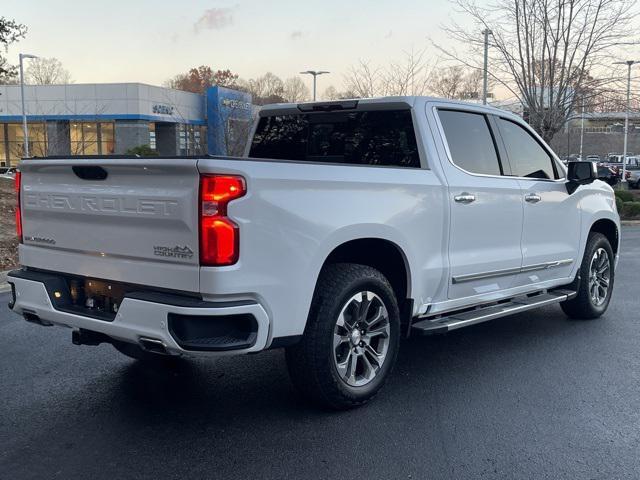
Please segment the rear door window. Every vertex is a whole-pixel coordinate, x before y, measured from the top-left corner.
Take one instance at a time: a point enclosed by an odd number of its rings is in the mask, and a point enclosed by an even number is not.
[[[502,175],[502,169],[492,133],[489,126],[488,120],[484,114],[454,110],[445,110],[439,109],[438,113],[444,132],[453,163],[464,170],[473,174]]]
[[[503,118],[499,118],[498,122],[502,139],[504,143],[512,170],[514,176],[541,179],[553,179],[558,178],[552,157],[532,135],[526,129],[514,122]]]
[[[335,112],[267,116],[260,119],[250,150],[250,157],[302,161],[420,168],[420,161],[412,118],[410,110],[384,110],[380,111]]]

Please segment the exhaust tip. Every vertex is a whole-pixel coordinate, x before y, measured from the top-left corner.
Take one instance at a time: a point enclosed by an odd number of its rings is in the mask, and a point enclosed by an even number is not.
[[[139,344],[142,349],[149,352],[164,355],[170,355],[166,348],[166,346],[162,340],[152,338],[144,337],[139,338]]]
[[[80,345],[97,346],[103,343],[111,343],[112,339],[106,335],[98,332],[95,332],[84,329],[74,329],[72,332],[72,343],[75,345]]]
[[[23,317],[27,322],[36,324],[42,326],[53,326],[53,323],[47,321],[42,319],[35,313],[30,311],[24,310],[23,311]]]

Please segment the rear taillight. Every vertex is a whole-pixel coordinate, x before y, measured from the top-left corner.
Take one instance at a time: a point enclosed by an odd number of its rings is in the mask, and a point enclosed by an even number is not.
[[[239,232],[238,227],[232,220],[227,217],[227,206],[230,201],[242,197],[246,192],[246,185],[243,177],[228,175],[201,175],[200,183],[200,264],[208,266],[222,266],[235,264],[239,257]]]
[[[20,200],[21,182],[21,172],[16,171],[15,176],[15,182],[16,204],[15,214],[16,234],[21,244],[23,239],[22,234],[22,227],[21,204]]]

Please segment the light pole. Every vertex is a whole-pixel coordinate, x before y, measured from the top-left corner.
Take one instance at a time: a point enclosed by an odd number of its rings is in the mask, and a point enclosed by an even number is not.
[[[580,161],[584,160],[583,159],[583,148],[584,128],[584,119],[585,111],[584,100],[584,96],[582,99],[581,120],[581,126],[580,147]]]
[[[486,29],[482,31],[484,38],[484,57],[483,80],[483,105],[487,105],[488,85],[488,57],[489,37],[492,33],[492,30]]]
[[[305,74],[312,75],[313,77],[313,101],[316,101],[316,94],[317,76],[330,73],[331,72],[325,71],[321,71],[307,70],[309,71],[300,72],[300,74]]]
[[[630,97],[631,75],[631,66],[639,62],[635,60],[628,60],[623,62],[614,62],[614,64],[627,65],[628,70],[627,73],[627,82],[626,105],[625,121],[624,136],[623,159],[623,166],[621,184],[623,189],[626,189],[627,185],[626,174],[627,149],[628,135],[628,128],[630,108]]]
[[[25,102],[24,83],[23,60],[26,58],[38,58],[35,55],[19,53],[19,63],[20,83],[21,95],[22,117],[23,128],[24,144],[24,155],[26,159],[30,156],[29,152],[28,133],[27,118],[26,113]]]

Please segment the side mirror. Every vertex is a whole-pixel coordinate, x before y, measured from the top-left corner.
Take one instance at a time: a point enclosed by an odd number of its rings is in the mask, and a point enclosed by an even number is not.
[[[571,194],[581,185],[590,184],[598,178],[597,167],[595,163],[588,161],[568,161],[567,188],[568,193]]]

